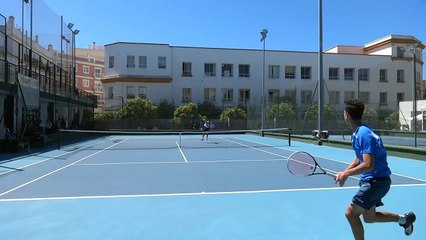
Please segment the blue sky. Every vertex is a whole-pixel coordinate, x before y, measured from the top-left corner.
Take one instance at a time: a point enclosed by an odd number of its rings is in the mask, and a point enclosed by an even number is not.
[[[76,38],[76,46],[85,48],[94,42],[99,46],[119,41],[132,42],[162,43],[177,46],[187,46],[258,49],[262,48],[260,31],[265,27],[269,31],[266,41],[266,49],[275,50],[308,51],[318,51],[318,0],[128,0],[113,1],[97,0],[43,0],[56,14],[64,16],[64,22],[72,22],[80,32]],[[360,46],[390,34],[412,35],[426,44],[426,0],[323,0],[323,45],[324,51],[336,45],[353,45]],[[426,77],[426,70],[422,71]]]

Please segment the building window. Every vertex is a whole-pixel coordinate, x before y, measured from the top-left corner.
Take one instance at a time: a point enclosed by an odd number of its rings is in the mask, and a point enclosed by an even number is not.
[[[352,100],[355,99],[355,91],[345,91],[344,94],[344,101]]]
[[[294,66],[285,66],[285,78],[288,79],[295,79],[295,77],[296,67]]]
[[[404,57],[405,48],[403,47],[397,47],[397,57],[401,57],[400,58]]]
[[[382,82],[387,82],[387,69],[380,69],[379,77],[379,81]]]
[[[379,104],[382,105],[387,105],[387,93],[385,92],[380,92],[380,97]]]
[[[95,81],[94,89],[95,87],[95,92],[103,92],[103,89],[101,81]]]
[[[135,56],[131,55],[127,55],[127,68],[135,68]]]
[[[147,56],[139,56],[139,68],[147,68]]]
[[[348,80],[350,81],[354,80],[354,69],[352,68],[345,68],[344,71],[344,80]]]
[[[183,62],[182,65],[182,76],[192,76],[192,63],[190,62]]]
[[[109,68],[114,68],[114,56],[109,56]]]
[[[296,100],[296,90],[292,89],[286,89],[284,95],[285,99],[291,102],[295,102]]]
[[[180,100],[184,103],[187,103],[191,101],[191,88],[183,88],[182,91],[182,100]]]
[[[216,76],[216,64],[212,63],[205,63],[204,66],[204,72],[205,76]]]
[[[94,77],[97,78],[102,78],[103,76],[102,71],[103,70],[99,68],[95,68],[94,71]]]
[[[280,66],[278,65],[269,65],[268,68],[268,77],[274,79],[278,79],[279,77],[280,70]]]
[[[340,100],[340,92],[338,91],[330,91],[329,94],[329,103],[332,104],[339,104]]]
[[[338,80],[339,78],[339,68],[330,67],[329,70],[329,80]]]
[[[161,69],[166,69],[166,57],[162,56],[161,56],[159,57],[158,58],[158,68]]]
[[[90,67],[88,66],[83,66],[83,73],[88,74],[90,73]]]
[[[397,72],[397,82],[405,82],[405,74],[403,69],[398,69]]]
[[[359,100],[363,101],[365,104],[369,104],[370,102],[370,93],[368,92],[359,92]]]
[[[310,90],[301,90],[301,103],[303,104],[307,104],[311,103],[312,99],[312,91]]]
[[[143,99],[147,99],[147,91],[146,87],[142,86],[139,86],[138,89],[138,96]]]
[[[311,67],[306,66],[302,66],[301,69],[301,79],[311,79]]]
[[[276,102],[279,98],[279,91],[280,93],[279,89],[269,89],[268,92],[268,101],[271,102]]]
[[[367,68],[362,68],[358,70],[358,80],[361,81],[369,81],[369,69]]]
[[[240,89],[239,92],[239,103],[247,103],[250,99],[250,89]]]
[[[233,65],[231,64],[222,64],[222,77],[232,77],[233,75]]]
[[[108,99],[113,99],[114,97],[113,91],[113,87],[108,87],[107,95]]]
[[[205,88],[204,91],[204,100],[205,102],[209,102],[214,103],[216,99],[216,89],[214,88]]]
[[[401,92],[398,92],[397,95],[397,101],[400,102],[401,101],[405,101],[405,93]]]
[[[134,86],[127,86],[126,91],[127,89],[126,97],[127,99],[131,99],[135,98],[136,94],[136,87]]]
[[[86,88],[88,88],[90,86],[90,82],[89,79],[82,79],[82,86]]]
[[[246,64],[240,64],[239,67],[239,77],[246,77],[246,78],[250,77],[250,65]]]
[[[222,89],[222,99],[223,103],[232,103],[233,101],[233,89]]]

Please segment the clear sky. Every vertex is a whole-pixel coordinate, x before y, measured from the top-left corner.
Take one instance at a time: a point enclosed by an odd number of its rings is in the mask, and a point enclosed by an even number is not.
[[[81,30],[76,39],[76,47],[85,48],[94,42],[99,46],[119,41],[130,42],[163,43],[175,46],[187,46],[258,49],[262,48],[260,31],[265,27],[269,31],[266,41],[266,49],[273,50],[308,51],[318,51],[318,0],[43,0],[52,10],[63,17],[65,22],[73,22],[75,28]],[[426,0],[323,0],[323,48],[326,50],[336,45],[351,45],[360,46],[390,34],[412,35],[426,44]],[[0,0],[1,3],[11,0]],[[422,71],[426,77],[426,70]]]

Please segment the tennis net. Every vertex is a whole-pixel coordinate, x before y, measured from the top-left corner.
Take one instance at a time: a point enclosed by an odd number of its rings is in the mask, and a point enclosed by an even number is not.
[[[112,130],[104,131],[82,130],[59,130],[57,137],[57,145],[58,149],[72,149],[70,150],[82,149],[128,150],[151,149],[186,148],[216,148],[271,147],[291,146],[291,129],[287,128],[276,128],[278,129],[246,130],[228,130],[222,131],[214,130],[207,133],[202,131],[118,131]],[[279,140],[266,144],[261,142],[255,141],[255,136],[260,137],[273,137]]]

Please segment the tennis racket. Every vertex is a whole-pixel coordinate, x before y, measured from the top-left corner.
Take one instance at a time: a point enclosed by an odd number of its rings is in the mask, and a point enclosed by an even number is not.
[[[287,166],[287,167],[290,173],[297,176],[303,176],[322,175],[324,174],[332,176],[335,180],[336,176],[336,175],[330,172],[324,170],[318,163],[312,155],[306,152],[300,151],[298,151],[293,153],[288,157]]]

